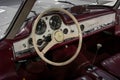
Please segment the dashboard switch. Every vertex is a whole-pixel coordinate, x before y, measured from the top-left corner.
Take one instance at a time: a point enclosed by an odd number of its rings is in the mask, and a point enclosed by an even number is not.
[[[45,37],[45,40],[46,42],[50,42],[51,40],[51,34],[49,34],[49,35]]]
[[[64,34],[67,34],[68,33],[68,29],[66,27],[63,31]]]
[[[26,46],[26,44],[23,44],[24,49]]]
[[[33,45],[33,42],[31,37],[28,41],[29,44],[32,45]]]
[[[82,23],[80,26],[81,31],[83,31],[85,27]]]
[[[37,41],[37,45],[41,45],[43,42],[43,40],[42,39],[38,39]]]

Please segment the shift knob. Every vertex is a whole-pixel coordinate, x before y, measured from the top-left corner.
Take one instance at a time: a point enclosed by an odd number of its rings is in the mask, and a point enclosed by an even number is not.
[[[99,50],[102,46],[103,45],[98,43],[97,46],[97,50]]]

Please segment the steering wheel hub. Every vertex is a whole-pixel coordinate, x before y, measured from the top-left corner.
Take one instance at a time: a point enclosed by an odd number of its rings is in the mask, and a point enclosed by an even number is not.
[[[64,35],[62,31],[57,31],[54,33],[54,37],[57,42],[62,42],[64,39]]]

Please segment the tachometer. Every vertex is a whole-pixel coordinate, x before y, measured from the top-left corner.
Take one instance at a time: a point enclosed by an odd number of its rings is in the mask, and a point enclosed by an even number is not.
[[[51,17],[49,22],[50,26],[53,30],[56,30],[60,28],[61,26],[61,18],[59,16],[55,15]]]
[[[36,34],[40,35],[44,33],[45,32],[47,27],[45,21],[41,19],[38,23],[36,29]]]

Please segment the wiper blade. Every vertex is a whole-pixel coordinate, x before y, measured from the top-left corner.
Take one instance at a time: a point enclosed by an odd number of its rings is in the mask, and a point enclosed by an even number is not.
[[[76,5],[68,1],[59,1],[57,2],[64,3],[66,3],[74,6]]]

